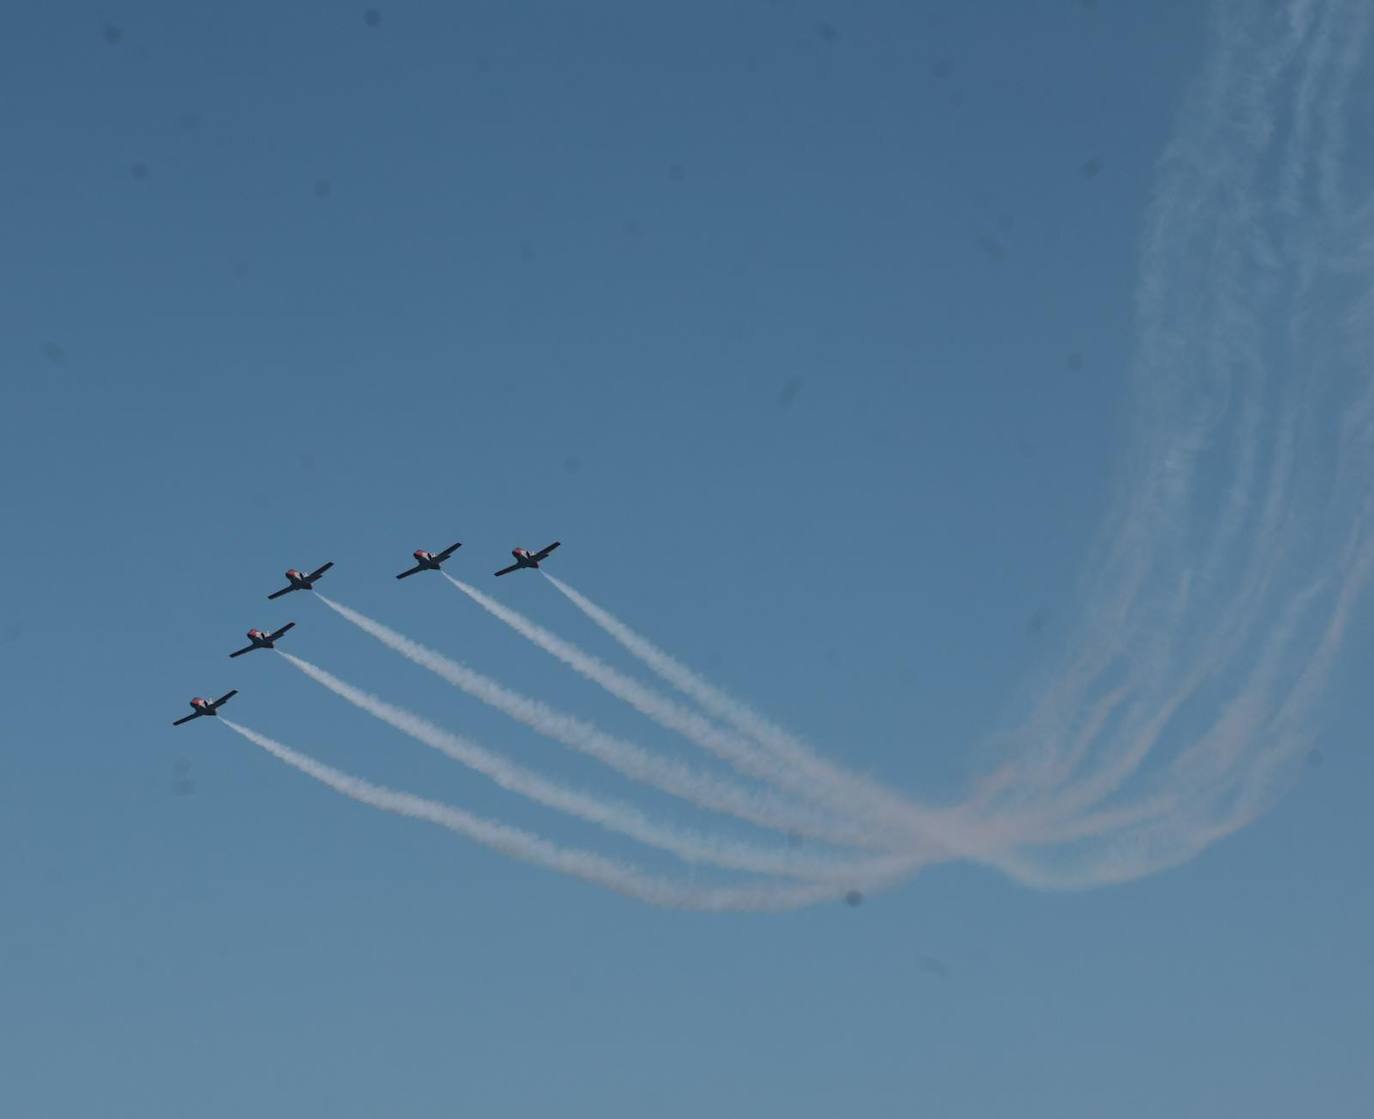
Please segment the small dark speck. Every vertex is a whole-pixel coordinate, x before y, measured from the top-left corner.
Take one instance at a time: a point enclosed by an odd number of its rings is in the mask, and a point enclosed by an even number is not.
[[[64,363],[65,359],[65,352],[62,346],[54,341],[47,341],[42,348],[45,356],[49,362],[55,365],[60,365]]]
[[[1314,769],[1320,768],[1325,763],[1325,757],[1323,752],[1317,748],[1312,748],[1307,755],[1307,764]]]
[[[582,468],[582,462],[579,457],[570,455],[564,458],[563,463],[563,467],[566,473],[573,475],[577,474]]]
[[[132,177],[136,180],[142,181],[147,180],[150,174],[150,168],[144,163],[138,162],[131,165],[130,170]]]
[[[194,782],[190,777],[191,767],[190,761],[183,757],[179,757],[174,760],[172,764],[173,779],[170,785],[175,796],[192,796],[196,788]]]
[[[328,179],[320,179],[315,182],[313,189],[314,196],[319,199],[324,199],[329,197],[332,191],[332,185]]]
[[[1082,369],[1084,365],[1084,355],[1079,351],[1072,351],[1067,356],[1065,360],[1067,367],[1072,370],[1077,371]]]
[[[817,26],[816,31],[819,37],[827,43],[832,45],[840,39],[840,33],[834,25],[827,22],[822,22]]]
[[[799,376],[791,376],[782,384],[777,396],[777,406],[781,409],[786,409],[795,401],[803,386],[804,380]]]
[[[850,890],[845,895],[845,901],[848,906],[856,908],[861,905],[863,901],[863,893],[857,890]]]
[[[686,176],[686,168],[681,164],[675,163],[670,165],[668,173],[671,180],[677,182],[682,182]]]
[[[917,959],[917,967],[923,972],[945,979],[950,978],[950,969],[943,961],[934,956],[924,955]]]
[[[117,26],[108,24],[103,27],[102,33],[104,41],[110,45],[117,45],[123,40],[124,34],[123,30]]]
[[[1103,170],[1104,164],[1100,157],[1094,156],[1085,161],[1079,168],[1080,175],[1085,179],[1091,179],[1096,177]]]
[[[366,26],[374,28],[379,26],[381,22],[381,14],[379,10],[375,9],[367,9],[363,15],[363,21]]]
[[[984,234],[977,239],[977,246],[987,255],[990,260],[1003,261],[1007,255],[1007,249],[1004,243],[992,235]]]

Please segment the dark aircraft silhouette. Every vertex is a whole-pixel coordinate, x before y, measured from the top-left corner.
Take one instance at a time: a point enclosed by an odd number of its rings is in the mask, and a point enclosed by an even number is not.
[[[276,641],[295,626],[295,622],[289,622],[274,632],[269,633],[256,629],[250,629],[246,635],[252,644],[228,654],[232,658],[257,649],[273,649]]]
[[[194,709],[194,713],[183,717],[173,722],[172,726],[178,726],[203,716],[217,716],[219,707],[237,694],[236,688],[212,702],[197,696],[190,701],[190,706]]]
[[[267,596],[269,600],[273,600],[293,591],[312,589],[314,583],[333,566],[332,560],[306,575],[296,569],[289,569],[284,573],[289,582],[288,586]]]
[[[560,541],[555,541],[538,552],[532,554],[524,548],[516,548],[511,552],[517,562],[494,573],[497,576],[502,576],[523,568],[538,569],[541,561],[545,559],[556,549],[560,546]]]
[[[450,557],[457,549],[461,547],[461,543],[456,543],[437,554],[422,550],[418,550],[413,553],[416,565],[395,576],[398,580],[426,570],[440,571],[442,563]]]

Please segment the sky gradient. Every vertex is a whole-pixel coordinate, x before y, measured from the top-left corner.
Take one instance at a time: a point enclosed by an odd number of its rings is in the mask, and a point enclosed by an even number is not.
[[[535,768],[688,827],[705,817],[593,766],[406,663],[303,594],[268,603],[284,569],[336,561],[324,593],[532,695],[677,756],[689,748],[554,662],[430,574],[395,583],[412,550],[464,541],[452,572],[627,670],[626,658],[535,574],[490,580],[513,546],[564,542],[549,569],[842,764],[931,803],[947,803],[1024,744],[1021,715],[1080,634],[1096,558],[1140,446],[1140,383],[1152,337],[1193,337],[1146,321],[1149,235],[1177,145],[1229,44],[1245,62],[1248,36],[1196,4],[1120,5],[1091,4],[443,5],[23,5],[0,44],[6,268],[0,271],[0,468],[11,545],[1,552],[0,655],[7,718],[0,755],[0,1110],[17,1115],[695,1115],[1360,1116],[1374,1092],[1370,760],[1363,679],[1374,655],[1368,615],[1354,611],[1305,748],[1268,814],[1169,871],[1103,889],[1042,892],[970,863],[942,864],[885,894],[783,914],[690,914],[648,907],[350,802],[276,764],[209,720],[172,730],[189,697],[241,689],[229,716],[344,770],[577,844],[620,853],[630,846],[511,796],[340,702],[266,652],[228,661],[246,629],[298,621],[283,648]],[[1285,312],[1251,337],[1278,415],[1309,339],[1314,368],[1367,361],[1370,254],[1369,78],[1356,4],[1334,0],[1272,11],[1312,29],[1294,50],[1314,74],[1349,72],[1348,131],[1294,197],[1280,170],[1255,172],[1265,231],[1229,267],[1222,213],[1241,210],[1221,171],[1168,283],[1178,306],[1212,318],[1223,290]],[[1296,550],[1256,602],[1261,636],[1321,558]],[[1233,477],[1208,458],[1222,437],[1198,445],[1197,509],[1222,508]],[[1223,588],[1267,542],[1247,523],[1211,574]],[[1304,411],[1301,449],[1322,445],[1344,396]],[[1228,440],[1247,416],[1239,393],[1202,399]],[[1275,94],[1279,135],[1300,135],[1304,86]],[[1207,613],[1189,616],[1165,662],[1206,648]],[[1338,115],[1337,84],[1312,81],[1312,130]],[[1294,521],[1324,558],[1346,522]],[[1303,261],[1336,261],[1306,286]]]

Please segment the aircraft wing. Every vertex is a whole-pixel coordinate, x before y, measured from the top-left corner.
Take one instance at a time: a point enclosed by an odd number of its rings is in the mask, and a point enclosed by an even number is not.
[[[276,592],[271,593],[267,596],[269,600],[274,600],[290,592],[295,589],[293,586],[288,585],[288,586]]]
[[[211,706],[216,709],[237,694],[237,689],[234,689],[215,700]]]
[[[419,564],[413,567],[396,575],[395,578],[399,580],[420,572],[425,568]]]
[[[334,565],[331,560],[307,575],[308,580],[312,581],[320,577]]]
[[[229,654],[230,659],[231,658],[237,657],[251,651],[258,646],[249,644],[251,645],[240,649]]]
[[[178,719],[173,722],[172,726],[179,726],[201,716],[200,712],[198,711]]]
[[[541,561],[545,558],[560,546],[560,541],[555,541],[537,553],[532,557],[536,562]]]
[[[270,640],[274,641],[281,637],[296,625],[293,621],[287,623],[276,631],[270,634]]]
[[[520,568],[523,564],[517,563],[500,570],[494,573],[497,576],[502,576],[510,573]]]
[[[448,558],[462,546],[461,542],[452,545],[438,554],[435,558],[441,561]]]

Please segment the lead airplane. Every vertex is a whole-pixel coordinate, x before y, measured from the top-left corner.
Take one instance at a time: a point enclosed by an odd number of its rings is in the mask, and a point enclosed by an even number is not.
[[[236,688],[212,702],[197,696],[190,701],[190,706],[194,709],[194,713],[175,720],[172,725],[178,726],[203,716],[217,716],[219,707],[237,694]]]
[[[518,547],[512,550],[512,554],[517,561],[513,564],[494,573],[497,576],[502,576],[523,568],[538,569],[541,561],[545,559],[556,549],[560,546],[560,541],[555,541],[538,552],[533,554],[523,548]]]
[[[251,644],[228,654],[232,658],[257,649],[273,649],[276,641],[295,626],[295,622],[289,622],[279,629],[269,633],[256,629],[250,629],[246,634]]]
[[[326,563],[309,574],[305,574],[295,569],[289,569],[284,573],[290,585],[267,596],[269,600],[273,600],[293,591],[313,589],[313,584],[334,565],[332,561]]]
[[[437,554],[422,550],[418,550],[413,553],[416,565],[395,576],[396,579],[402,579],[426,570],[439,571],[442,563],[450,557],[457,549],[461,547],[461,543],[456,543]]]

